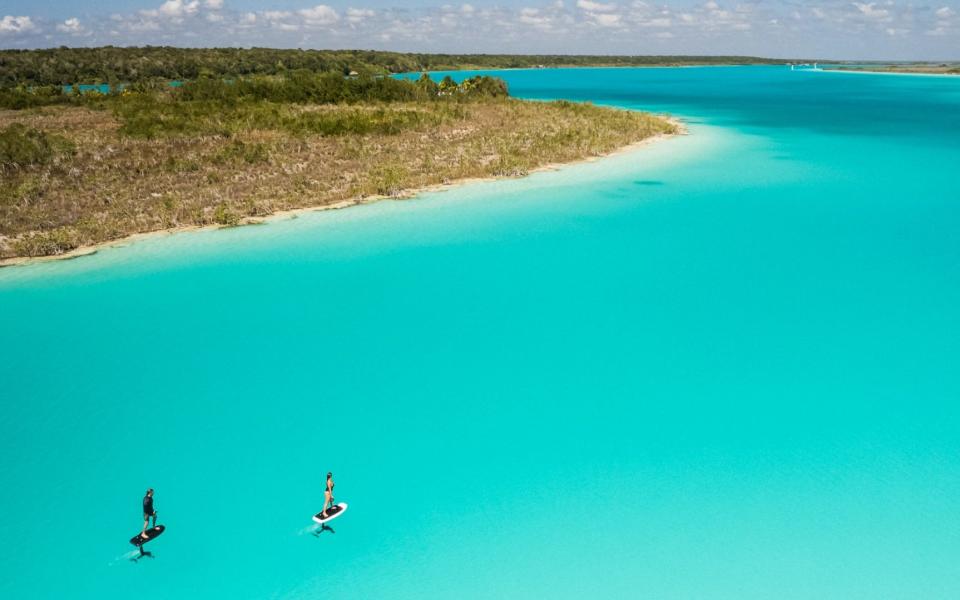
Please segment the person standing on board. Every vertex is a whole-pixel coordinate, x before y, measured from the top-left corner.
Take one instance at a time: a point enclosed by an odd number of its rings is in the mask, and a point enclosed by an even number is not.
[[[143,507],[144,519],[143,528],[140,536],[145,539],[149,539],[146,533],[147,526],[150,519],[152,516],[154,528],[156,525],[156,518],[157,514],[153,506],[153,496],[154,490],[151,488],[147,490],[142,503]]]
[[[325,493],[325,500],[323,509],[321,513],[321,519],[327,519],[327,509],[333,506],[334,497],[333,496],[334,483],[332,475],[332,472],[328,472],[327,475]]]

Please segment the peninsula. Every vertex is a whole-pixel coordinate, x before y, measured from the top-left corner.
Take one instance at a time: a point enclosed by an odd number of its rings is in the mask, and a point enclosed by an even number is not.
[[[21,84],[0,88],[0,261],[56,255],[141,233],[211,225],[229,226],[255,221],[282,210],[343,206],[383,197],[400,197],[428,187],[483,177],[519,176],[548,165],[597,157],[659,135],[677,133],[677,124],[661,116],[570,102],[532,102],[510,98],[504,81],[483,75],[456,82],[448,77],[438,82],[425,75],[414,81],[358,72],[347,67],[323,71],[301,68],[269,74],[225,77],[203,69],[191,80],[162,81],[153,78],[81,92],[78,87],[39,85],[51,77],[34,69],[35,85]]]

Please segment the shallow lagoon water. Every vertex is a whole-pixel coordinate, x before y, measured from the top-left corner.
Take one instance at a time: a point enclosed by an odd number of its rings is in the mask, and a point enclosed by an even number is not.
[[[947,79],[790,72],[778,67],[503,71],[516,96],[562,98],[670,112],[688,119],[692,134],[613,158],[531,176],[243,228],[158,237],[74,260],[0,269],[0,594],[12,598],[312,598],[585,597],[853,599],[951,597],[960,592],[960,359],[960,192],[952,171],[960,161],[960,82]],[[150,546],[156,557],[131,564],[126,540],[140,527],[139,501],[149,485],[167,532]],[[337,498],[351,506],[319,539],[307,533],[328,469],[337,476]]]

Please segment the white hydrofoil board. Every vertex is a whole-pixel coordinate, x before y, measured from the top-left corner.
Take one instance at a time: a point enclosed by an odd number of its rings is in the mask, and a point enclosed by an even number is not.
[[[316,523],[321,524],[327,523],[331,520],[336,518],[345,512],[348,506],[347,503],[342,502],[333,506],[326,511],[327,515],[326,518],[322,518],[322,512],[313,516],[313,519]]]

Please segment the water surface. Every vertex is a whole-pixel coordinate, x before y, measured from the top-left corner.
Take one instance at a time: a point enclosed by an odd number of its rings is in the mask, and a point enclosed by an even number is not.
[[[0,271],[0,596],[14,598],[518,598],[910,599],[951,597],[960,593],[960,309],[960,196],[953,172],[960,159],[960,80],[741,68],[531,70],[502,72],[515,96],[561,98],[675,113],[690,122],[691,134],[629,154],[553,172],[251,227],[156,238],[82,258]],[[131,564],[126,540],[140,527],[139,500],[149,485],[167,532],[151,545],[156,557]],[[337,497],[351,507],[320,539],[306,533],[329,469],[337,476]]]

